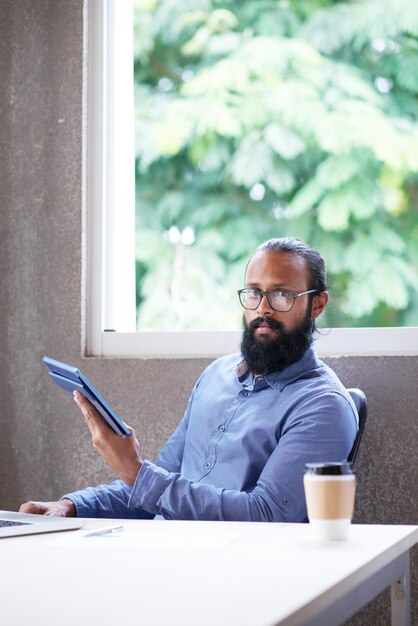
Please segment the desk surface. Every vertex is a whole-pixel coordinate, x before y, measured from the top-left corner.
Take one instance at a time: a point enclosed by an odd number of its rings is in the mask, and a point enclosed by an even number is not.
[[[292,524],[103,520],[87,520],[83,530],[0,540],[0,623],[8,626],[39,625],[52,622],[60,625],[183,626],[296,626],[305,624],[327,604],[344,596],[418,542],[418,526],[394,526],[352,525],[348,542],[319,542],[311,537],[309,525]],[[83,537],[86,530],[123,523],[123,532],[110,535]]]

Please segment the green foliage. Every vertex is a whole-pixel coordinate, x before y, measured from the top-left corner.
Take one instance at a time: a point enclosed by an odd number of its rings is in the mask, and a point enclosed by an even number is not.
[[[320,250],[326,260],[333,297],[325,322],[335,325],[391,325],[416,324],[418,298],[418,5],[410,0],[365,0],[361,1],[295,0],[291,3],[268,0],[135,0],[135,73],[136,87],[138,327],[158,329],[230,328],[239,326],[241,314],[234,291],[242,285],[246,261],[263,239],[290,234],[305,239]]]

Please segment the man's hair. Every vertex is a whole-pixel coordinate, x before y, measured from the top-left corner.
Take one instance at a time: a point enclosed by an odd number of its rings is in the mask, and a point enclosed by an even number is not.
[[[310,274],[310,282],[309,289],[316,289],[318,292],[327,290],[327,281],[325,263],[323,259],[316,249],[299,239],[292,237],[284,237],[280,238],[274,238],[266,241],[257,248],[255,252],[283,252],[297,255],[304,258]]]

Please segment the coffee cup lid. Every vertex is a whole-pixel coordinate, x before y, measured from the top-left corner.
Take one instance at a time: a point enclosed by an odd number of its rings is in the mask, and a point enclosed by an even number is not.
[[[341,462],[334,462],[312,463],[307,463],[305,466],[305,474],[324,475],[340,475],[353,474],[354,472],[352,463],[345,461]]]

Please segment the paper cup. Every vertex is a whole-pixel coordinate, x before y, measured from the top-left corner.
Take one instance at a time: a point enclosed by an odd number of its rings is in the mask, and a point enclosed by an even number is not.
[[[319,539],[326,540],[347,540],[354,508],[356,481],[352,466],[349,462],[337,462],[335,463],[315,463],[307,464],[304,479],[305,496],[309,521],[315,536]]]

